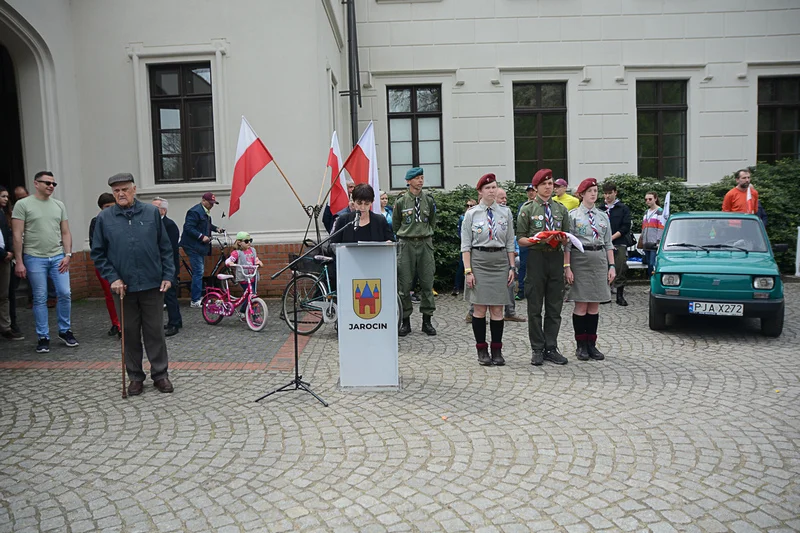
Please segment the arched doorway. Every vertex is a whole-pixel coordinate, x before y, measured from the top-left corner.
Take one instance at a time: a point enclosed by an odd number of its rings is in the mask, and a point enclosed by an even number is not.
[[[22,135],[20,122],[19,103],[16,76],[13,61],[6,47],[0,44],[0,184],[4,185],[11,190],[17,186],[25,184],[25,176],[22,147]]]

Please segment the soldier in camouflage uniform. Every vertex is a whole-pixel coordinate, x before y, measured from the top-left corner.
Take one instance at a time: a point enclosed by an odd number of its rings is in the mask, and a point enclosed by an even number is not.
[[[528,239],[540,232],[548,230],[570,232],[569,214],[565,207],[551,198],[554,187],[551,169],[540,169],[531,181],[537,192],[536,198],[524,204],[520,211],[517,222],[517,238],[520,247],[528,247],[527,271],[524,286],[527,301],[529,336],[533,353],[531,363],[536,366],[542,365],[545,359],[556,364],[567,364],[567,360],[558,350],[557,339],[560,328],[564,289],[563,241],[555,248],[546,243],[533,243]],[[544,321],[542,317],[543,304],[545,312]]]
[[[415,167],[407,171],[405,178],[409,187],[407,192],[397,199],[394,206],[392,227],[399,241],[398,272],[398,289],[403,309],[403,320],[398,332],[398,336],[406,336],[411,332],[410,319],[413,309],[410,293],[415,276],[418,277],[420,288],[420,311],[423,316],[422,331],[428,335],[436,335],[436,331],[431,322],[432,315],[435,310],[435,303],[433,295],[433,285],[435,269],[434,251],[432,239],[436,223],[436,207],[433,197],[422,190],[424,182],[423,168]]]

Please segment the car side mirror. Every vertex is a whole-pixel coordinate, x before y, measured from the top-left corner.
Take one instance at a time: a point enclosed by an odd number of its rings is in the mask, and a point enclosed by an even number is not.
[[[773,244],[772,247],[773,252],[778,253],[780,253],[787,252],[789,248],[788,244],[783,243],[781,244]]]
[[[644,243],[643,250],[648,251],[656,251],[658,248],[658,243],[654,242],[646,242],[648,243]]]

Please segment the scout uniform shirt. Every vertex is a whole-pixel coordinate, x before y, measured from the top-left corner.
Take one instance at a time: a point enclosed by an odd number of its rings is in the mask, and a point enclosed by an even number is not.
[[[611,240],[611,226],[607,214],[592,206],[591,212],[594,225],[594,231],[590,222],[589,211],[582,203],[578,208],[574,209],[569,212],[569,217],[572,228],[571,233],[580,240],[581,244],[585,247],[593,247],[602,246],[604,250],[612,250],[615,248]]]
[[[415,196],[408,191],[395,201],[392,225],[394,233],[400,238],[420,238],[433,236],[436,220],[436,206],[433,197],[422,190],[419,196]]]
[[[544,203],[541,198],[537,196],[534,200],[524,203],[521,209],[517,221],[517,238],[530,238],[542,231],[548,230],[570,232],[570,227],[569,214],[566,208],[551,197],[549,202],[552,220],[552,228],[548,228],[546,224],[545,208]],[[544,251],[551,251],[559,248],[552,248],[548,243],[537,243],[528,247],[529,250]]]
[[[461,236],[461,252],[469,252],[473,248],[505,248],[506,252],[515,253],[515,244],[513,218],[510,209],[495,202],[490,206],[480,203],[466,212],[462,225]],[[489,220],[488,213],[489,207],[492,211],[492,221]]]

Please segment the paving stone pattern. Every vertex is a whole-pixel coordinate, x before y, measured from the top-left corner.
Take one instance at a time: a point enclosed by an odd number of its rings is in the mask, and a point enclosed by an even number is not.
[[[255,404],[254,398],[289,381],[290,373],[270,370],[173,370],[174,394],[159,394],[148,381],[143,395],[121,400],[119,370],[21,368],[0,371],[0,531],[272,531],[469,531],[492,532],[539,531],[800,531],[800,358],[797,347],[800,324],[800,284],[787,285],[786,329],[778,340],[761,337],[756,321],[699,318],[679,321],[666,332],[651,332],[646,326],[647,288],[634,286],[627,293],[631,306],[602,305],[599,347],[609,356],[605,362],[579,362],[572,355],[570,304],[565,305],[561,347],[570,360],[568,366],[531,367],[526,324],[506,323],[506,368],[478,366],[463,302],[448,296],[437,297],[437,338],[420,333],[420,314],[412,316],[413,333],[399,342],[403,389],[399,392],[342,392],[337,389],[338,361],[335,331],[324,325],[303,348],[301,368],[305,380],[331,404],[327,409],[302,390],[282,393]],[[289,339],[287,327],[279,323],[277,302],[271,302],[269,328],[258,334],[229,318],[214,328],[203,323],[198,310],[184,309],[184,330],[168,340],[171,362],[268,362]],[[105,336],[108,326],[102,301],[76,303],[74,331],[82,346],[71,350],[54,342],[50,355],[35,355],[30,312],[22,312],[28,341],[0,343],[0,361],[113,361],[119,357],[117,342]]]

